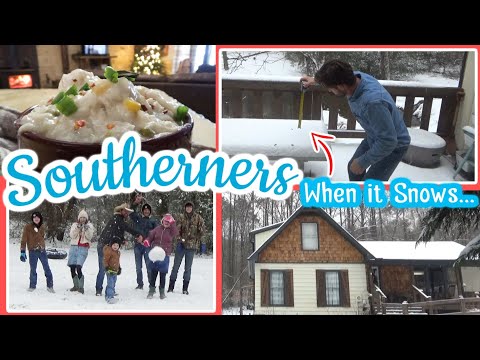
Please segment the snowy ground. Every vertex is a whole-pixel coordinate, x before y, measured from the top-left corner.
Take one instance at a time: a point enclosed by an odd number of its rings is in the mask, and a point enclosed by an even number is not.
[[[236,307],[237,308],[231,308],[223,309],[222,311],[222,315],[240,315],[240,308]],[[252,315],[254,314],[254,310],[245,309],[244,307],[243,311],[243,315]]]
[[[210,257],[195,257],[192,268],[192,276],[189,288],[189,295],[181,294],[184,261],[180,268],[174,293],[167,293],[167,299],[159,300],[158,284],[159,280],[157,277],[157,289],[153,299],[147,300],[148,286],[146,274],[144,270],[144,290],[135,290],[136,285],[136,275],[133,249],[127,250],[121,250],[121,258],[122,274],[118,277],[116,288],[118,295],[118,303],[111,305],[107,304],[103,296],[95,296],[95,281],[98,270],[98,259],[95,245],[91,248],[83,269],[85,276],[85,294],[68,291],[73,285],[66,259],[49,259],[49,264],[53,273],[55,294],[47,293],[45,276],[40,261],[37,267],[37,289],[33,292],[26,292],[29,285],[29,265],[20,261],[19,256],[19,241],[11,239],[8,251],[9,256],[7,260],[8,273],[7,278],[7,310],[14,312],[121,312],[170,313],[215,312],[215,285],[214,259]],[[173,255],[170,262],[170,273],[173,262]],[[106,278],[104,284],[104,291],[106,284]]]

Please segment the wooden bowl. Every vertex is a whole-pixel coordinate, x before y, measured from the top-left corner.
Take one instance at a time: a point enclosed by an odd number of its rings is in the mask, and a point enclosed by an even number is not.
[[[37,169],[40,171],[44,166],[53,161],[60,159],[70,161],[77,157],[89,157],[93,155],[101,153],[101,143],[88,143],[72,142],[53,139],[31,132],[18,133],[18,144],[20,149],[30,149],[36,152],[38,156],[39,162]],[[159,151],[166,150],[175,150],[181,148],[191,151],[191,137],[194,124],[192,118],[188,112],[183,126],[175,132],[164,135],[159,135],[151,139],[145,140],[141,142],[141,149],[152,155]],[[15,124],[19,127],[22,117],[31,112],[37,106],[33,106],[20,114]]]

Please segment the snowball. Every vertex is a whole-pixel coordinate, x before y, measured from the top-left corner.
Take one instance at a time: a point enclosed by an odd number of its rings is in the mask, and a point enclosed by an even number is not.
[[[158,261],[162,261],[164,260],[166,255],[164,249],[160,247],[154,247],[149,253],[149,259],[153,262]]]

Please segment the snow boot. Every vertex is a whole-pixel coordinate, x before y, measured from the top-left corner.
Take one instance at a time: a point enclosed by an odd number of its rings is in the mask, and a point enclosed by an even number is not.
[[[72,278],[74,286],[70,289],[71,292],[78,291],[79,289],[79,280],[78,275],[76,275]]]
[[[47,291],[51,293],[55,293],[54,288],[52,287],[47,287]]]
[[[182,290],[183,294],[189,295],[187,294],[189,294],[188,289],[189,281],[185,281],[184,279],[183,284],[183,288]]]
[[[112,298],[105,299],[107,300],[105,301],[109,304],[114,304],[118,302],[118,299],[116,299],[112,297]]]
[[[166,297],[165,292],[165,288],[160,288],[160,299],[165,299]]]
[[[139,290],[143,290],[143,285],[136,285],[138,286],[134,289]]]
[[[155,292],[155,287],[149,286],[149,292],[147,296],[147,299],[152,299]]]
[[[170,279],[169,286],[167,292],[173,292],[173,291],[175,284],[175,280]]]
[[[78,292],[81,292],[79,293],[84,294],[84,276],[80,277],[82,278],[77,278],[78,280]]]

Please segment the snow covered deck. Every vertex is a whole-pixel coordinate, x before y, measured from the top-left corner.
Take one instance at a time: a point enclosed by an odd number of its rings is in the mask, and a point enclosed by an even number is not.
[[[315,153],[310,140],[310,131],[321,133],[328,133],[325,124],[317,120],[303,120],[301,129],[298,129],[298,120],[276,119],[228,118],[224,118],[219,121],[220,130],[221,150],[231,156],[242,153],[255,154],[264,154],[272,161],[288,157],[295,159],[303,170],[306,177],[315,177],[328,176],[328,166],[325,155],[322,151]],[[390,179],[398,177],[405,177],[413,181],[452,182],[455,171],[453,165],[454,159],[442,155],[439,167],[431,168],[422,168],[401,162]],[[333,142],[328,142],[332,149],[335,166],[332,181],[348,181],[347,165],[362,139],[358,138],[338,138]],[[459,174],[455,181],[466,181]]]
[[[310,131],[327,134],[327,130],[324,122],[313,120],[306,120],[302,121],[301,128],[298,128],[298,120],[274,119],[230,118],[225,118],[220,121],[221,150],[231,156],[242,153],[255,154],[264,154],[271,160],[276,160],[289,157],[295,159],[298,163],[300,168],[303,168],[304,163],[308,161],[326,161],[325,155],[322,151],[315,153],[311,144],[310,137]]]
[[[455,172],[453,165],[454,159],[446,156],[440,156],[440,166],[433,168],[422,168],[415,166],[409,165],[403,162],[400,163],[389,180],[400,177],[405,177],[412,181],[427,181],[438,182],[467,181],[459,175],[453,181],[453,176]],[[347,167],[348,163],[362,139],[346,138],[337,138],[331,146],[335,163],[334,172],[332,178],[333,181],[349,181]],[[315,177],[327,176],[328,172],[328,165],[326,161],[308,161],[304,167],[304,173],[306,177]]]
[[[454,171],[453,164],[454,159],[446,156],[440,156],[440,166],[433,168],[425,168],[409,165],[403,162],[400,163],[389,180],[400,177],[405,177],[412,181],[450,182],[455,181],[459,181],[465,184],[472,184],[475,182],[469,182],[459,175],[453,180]],[[348,161],[351,159],[362,139],[337,139],[331,146],[335,163],[335,169],[332,178],[333,181],[348,181],[348,174],[347,169]],[[305,176],[316,178],[316,177],[327,176],[328,172],[328,165],[326,161],[310,161],[305,164],[304,170]]]

